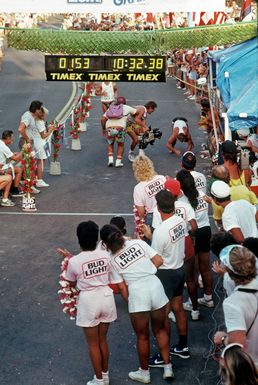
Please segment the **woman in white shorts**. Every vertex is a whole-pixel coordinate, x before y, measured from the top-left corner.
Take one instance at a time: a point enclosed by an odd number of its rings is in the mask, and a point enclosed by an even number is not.
[[[172,367],[170,362],[169,353],[169,341],[165,326],[166,312],[165,310],[168,300],[160,280],[156,277],[157,267],[163,264],[163,259],[145,242],[138,239],[126,240],[123,236],[122,232],[115,226],[111,225],[105,225],[100,231],[100,238],[111,254],[112,273],[114,281],[118,284],[122,296],[128,303],[128,308],[132,325],[136,334],[137,340],[137,347],[139,358],[140,366],[139,370],[129,373],[129,378],[133,380],[145,383],[150,383],[150,374],[148,364],[150,350],[149,333],[149,322],[151,321],[152,330],[157,340],[158,345],[165,364],[163,378],[168,379],[173,377]]]
[[[111,265],[110,256],[108,252],[99,248],[96,249],[99,231],[98,226],[95,222],[89,221],[80,223],[77,228],[77,236],[82,252],[75,256],[70,258],[66,274],[66,278],[76,286],[80,291],[77,303],[77,310],[76,325],[82,327],[88,344],[89,353],[95,375],[92,380],[87,382],[87,385],[109,385],[108,365],[109,353],[107,342],[107,334],[110,322],[114,321],[117,317],[113,291],[108,285],[110,281]]]

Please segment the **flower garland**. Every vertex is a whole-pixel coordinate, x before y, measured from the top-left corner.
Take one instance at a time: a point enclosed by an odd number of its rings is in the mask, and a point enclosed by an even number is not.
[[[82,95],[80,99],[78,101],[80,104],[79,108],[80,118],[79,117],[80,122],[84,122],[87,117],[89,116],[89,112],[92,108],[91,99],[92,89],[93,87],[91,83],[87,83],[83,89],[84,90]]]
[[[66,277],[66,273],[68,266],[68,262],[69,260],[72,256],[69,252],[65,251],[65,254],[62,249],[58,249],[59,253],[63,255],[64,257],[63,261],[61,263],[61,271],[59,283],[60,287],[59,291],[58,289],[59,298],[63,308],[63,312],[69,316],[71,320],[74,320],[76,316],[77,312],[77,308],[76,304],[79,291],[78,289],[71,285],[69,281],[67,281]]]
[[[22,157],[21,162],[23,166],[23,173],[24,183],[22,187],[21,188],[22,191],[29,195],[32,191],[32,187],[36,184],[36,161],[34,157],[35,154],[32,148],[30,143],[25,143],[22,148]]]
[[[140,217],[139,213],[135,205],[133,208],[134,216],[135,232],[135,236],[140,237],[138,238],[142,239],[144,238],[144,234],[142,230],[142,225],[145,223],[146,211],[144,217]]]
[[[55,119],[52,124],[54,125],[56,129],[54,130],[52,135],[51,142],[53,146],[53,161],[56,162],[57,162],[59,155],[60,148],[61,146],[60,141],[62,138],[61,132],[63,129],[63,125],[59,124]]]
[[[74,107],[71,116],[70,126],[71,126],[70,134],[73,140],[74,139],[79,139],[79,133],[82,131],[78,128],[80,127],[79,120],[79,112],[80,114],[79,108]]]

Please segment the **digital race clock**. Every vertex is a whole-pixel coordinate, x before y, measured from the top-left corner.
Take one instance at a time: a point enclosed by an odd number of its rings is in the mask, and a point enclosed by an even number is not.
[[[56,81],[125,81],[164,82],[165,80],[166,58],[162,56],[80,56],[58,55],[45,55],[45,68],[47,80]]]

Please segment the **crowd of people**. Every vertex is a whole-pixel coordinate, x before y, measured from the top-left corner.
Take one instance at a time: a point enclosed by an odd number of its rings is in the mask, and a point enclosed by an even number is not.
[[[113,294],[108,284],[116,285],[117,291],[128,304],[128,310],[131,322],[137,338],[137,349],[139,360],[139,369],[128,373],[130,379],[143,383],[151,383],[150,368],[163,367],[163,379],[172,379],[174,375],[172,364],[174,355],[187,360],[192,356],[188,341],[188,318],[186,312],[190,312],[193,321],[200,321],[201,307],[211,309],[217,306],[213,297],[213,271],[222,276],[226,295],[223,305],[225,321],[225,330],[214,333],[214,346],[218,346],[222,352],[220,362],[222,380],[229,385],[248,385],[257,383],[258,348],[258,312],[257,308],[258,294],[257,262],[258,252],[258,213],[256,207],[258,200],[248,189],[247,180],[245,188],[231,176],[226,164],[213,167],[213,179],[208,183],[204,174],[196,171],[196,155],[191,151],[187,151],[181,158],[181,169],[177,174],[175,179],[157,173],[150,158],[143,154],[138,155],[133,162],[133,170],[137,183],[133,192],[134,205],[141,219],[140,230],[136,236],[129,237],[126,231],[126,224],[123,217],[115,217],[99,230],[97,224],[91,221],[79,223],[77,234],[82,251],[69,259],[66,279],[81,290],[77,306],[77,325],[82,327],[86,336],[90,355],[95,374],[93,379],[88,381],[87,385],[104,385],[109,384],[107,333],[109,324],[117,317]],[[215,204],[222,209],[221,228],[212,235],[210,220],[208,213],[209,204]],[[171,332],[170,319],[175,319],[179,341],[171,346]],[[151,355],[149,323],[157,342],[158,352]],[[203,288],[203,296],[199,297],[197,274],[200,273]],[[211,267],[211,250],[218,257]],[[222,170],[227,176],[226,181],[220,179]],[[231,196],[231,189],[235,189],[238,196]],[[226,142],[226,151],[233,142]],[[248,373],[244,373],[244,367],[249,368]],[[184,303],[187,292],[189,297]],[[223,152],[226,161],[227,153]],[[101,241],[97,243],[99,235]]]

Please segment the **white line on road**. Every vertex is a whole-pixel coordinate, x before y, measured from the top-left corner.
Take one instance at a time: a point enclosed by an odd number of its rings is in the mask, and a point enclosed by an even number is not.
[[[0,215],[25,215],[44,216],[133,216],[133,214],[131,213],[71,213],[59,212],[61,213],[55,212],[30,212],[0,212]]]

